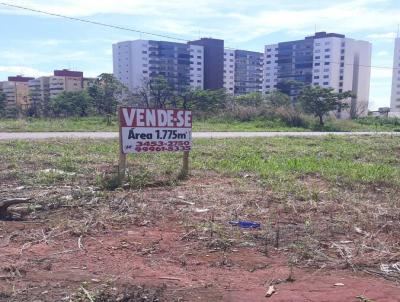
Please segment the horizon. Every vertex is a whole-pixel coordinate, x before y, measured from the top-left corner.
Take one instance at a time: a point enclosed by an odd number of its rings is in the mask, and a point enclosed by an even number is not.
[[[57,4],[48,4],[42,0],[28,1],[14,1],[13,5],[20,5],[55,13],[126,27],[162,35],[173,36],[187,41],[209,36],[225,40],[225,47],[263,52],[265,45],[287,41],[298,40],[322,31],[344,34],[349,38],[369,41],[373,46],[369,110],[381,107],[389,107],[392,81],[394,42],[397,35],[397,24],[400,20],[400,9],[393,0],[368,0],[338,1],[333,5],[312,0],[303,5],[288,0],[275,4],[269,4],[259,0],[250,3],[222,0],[216,4],[209,0],[198,2],[177,0],[167,4],[140,0],[134,1],[120,0],[121,5],[104,1],[85,1],[67,0]],[[11,8],[0,5],[0,27],[9,28],[12,23],[12,30],[5,31],[2,36],[2,46],[0,50],[0,80],[6,80],[8,76],[22,75],[37,77],[51,75],[54,69],[66,69],[83,71],[85,77],[94,77],[102,73],[112,73],[112,44],[125,40],[133,40],[137,39],[175,41],[171,39],[136,33],[129,34],[121,30],[107,28]]]

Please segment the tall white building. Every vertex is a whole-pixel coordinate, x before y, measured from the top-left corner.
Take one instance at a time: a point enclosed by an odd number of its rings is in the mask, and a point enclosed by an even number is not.
[[[264,51],[264,58],[263,79],[262,93],[267,94],[277,89],[278,77],[278,62],[277,58],[278,54],[278,44],[274,44],[272,45],[266,45]]]
[[[293,84],[294,81],[309,85],[333,88],[337,92],[352,91],[357,97],[348,100],[351,109],[337,113],[337,117],[346,118],[353,116],[363,116],[368,114],[369,93],[370,87],[371,53],[372,47],[369,42],[351,39],[339,34],[321,32],[314,35],[298,41],[285,42],[265,47],[265,56],[263,90],[266,94],[277,89],[289,94],[294,102],[299,92],[299,87]]]
[[[120,42],[113,45],[113,73],[116,78],[132,91],[142,86],[145,81],[160,76],[164,76],[172,87],[177,89],[189,86],[194,88],[203,89],[204,85],[204,47],[200,45],[195,45],[162,41],[142,40]]]
[[[399,116],[400,114],[400,38],[396,38],[395,43],[394,57],[393,72],[392,81],[391,102],[391,115],[394,115]]]
[[[224,52],[224,73],[223,80],[224,78],[223,84],[226,91],[231,94],[234,94],[235,82],[235,51],[230,49],[225,49]]]

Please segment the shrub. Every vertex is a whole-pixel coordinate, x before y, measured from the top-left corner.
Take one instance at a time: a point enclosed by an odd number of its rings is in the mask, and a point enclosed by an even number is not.
[[[304,114],[300,111],[292,107],[279,107],[274,110],[274,112],[275,116],[284,122],[287,126],[292,127],[301,127],[305,128],[309,127],[310,124],[309,117]]]

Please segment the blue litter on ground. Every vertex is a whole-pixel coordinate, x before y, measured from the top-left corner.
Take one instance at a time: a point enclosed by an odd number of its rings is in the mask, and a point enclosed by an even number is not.
[[[256,222],[248,221],[231,221],[228,223],[234,226],[237,226],[241,228],[260,228],[261,226],[261,224]]]

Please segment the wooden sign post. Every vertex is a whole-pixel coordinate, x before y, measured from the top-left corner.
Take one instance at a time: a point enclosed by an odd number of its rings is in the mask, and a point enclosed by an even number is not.
[[[118,113],[119,129],[119,159],[118,170],[118,174],[121,179],[123,179],[125,178],[126,166],[126,153],[123,152],[122,143],[122,126],[121,128],[122,121],[120,111],[120,109],[118,109]]]
[[[155,109],[145,108],[119,107],[118,111],[119,125],[120,157],[119,155],[119,176],[124,178],[126,169],[126,153],[145,153],[172,152],[183,151],[183,164],[180,176],[184,178],[187,177],[189,170],[189,152],[192,146],[192,112],[188,110],[174,109]]]

